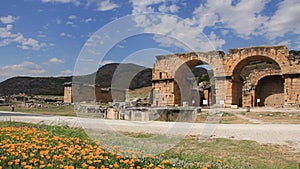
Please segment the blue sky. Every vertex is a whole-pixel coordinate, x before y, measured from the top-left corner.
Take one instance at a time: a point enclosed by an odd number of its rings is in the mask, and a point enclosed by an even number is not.
[[[0,81],[15,76],[63,76],[72,75],[75,69],[87,68],[80,73],[86,73],[94,71],[101,65],[113,62],[132,62],[150,67],[154,64],[155,56],[177,52],[222,50],[227,53],[229,48],[235,48],[264,45],[287,45],[288,49],[300,50],[300,0],[226,0],[192,1],[174,0],[170,1],[156,0],[26,0],[2,0],[0,7]]]

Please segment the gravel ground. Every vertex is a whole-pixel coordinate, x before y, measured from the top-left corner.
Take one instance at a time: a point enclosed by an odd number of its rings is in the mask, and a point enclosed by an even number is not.
[[[37,123],[43,123],[55,125],[66,124],[70,126],[81,127],[87,129],[91,129],[95,131],[99,130],[103,131],[116,132],[120,131],[125,132],[130,132],[147,133],[179,136],[189,135],[198,136],[202,139],[213,138],[227,138],[239,140],[252,140],[263,144],[268,143],[286,145],[291,146],[296,152],[300,152],[300,125],[292,124],[216,124],[194,123],[172,122],[160,122],[156,121],[142,122],[133,121],[113,120],[94,119],[60,116],[39,115],[19,112],[0,112],[0,121],[15,121]]]

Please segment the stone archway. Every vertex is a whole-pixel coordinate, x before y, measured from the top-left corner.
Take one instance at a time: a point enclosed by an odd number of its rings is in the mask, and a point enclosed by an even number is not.
[[[187,103],[188,105],[197,106],[203,105],[203,100],[206,100],[207,103],[204,105],[209,106],[215,103],[215,87],[213,77],[214,77],[213,73],[215,73],[211,70],[208,70],[204,68],[196,68],[197,66],[202,65],[206,65],[208,64],[204,62],[199,60],[190,60],[185,62],[179,67],[175,73],[174,77],[176,86],[179,90],[175,90],[174,92],[175,102],[177,105],[182,105],[183,103]],[[202,70],[200,74],[201,74],[201,77],[197,74],[200,69]],[[207,76],[206,79],[201,78],[204,76]]]
[[[208,64],[213,68],[214,75],[223,73],[224,69],[222,64],[222,57],[225,53],[218,51],[211,52],[200,52],[198,53],[194,52],[183,54],[176,54],[160,56],[156,56],[157,59],[153,69],[152,88],[153,86],[154,91],[153,106],[180,106],[184,102],[188,102],[190,106],[191,104],[192,93],[189,91],[193,88],[191,84],[186,81],[187,76],[191,75],[191,67],[203,64]],[[198,100],[194,100],[199,102],[199,96],[194,97]]]
[[[216,99],[215,103],[227,106],[235,105],[242,106],[249,106],[249,103],[245,103],[242,96],[243,92],[243,83],[246,81],[241,72],[247,64],[261,60],[267,62],[277,65],[276,70],[277,72],[272,74],[266,70],[260,70],[261,72],[256,72],[256,82],[250,82],[258,85],[259,79],[264,79],[265,76],[278,75],[284,78],[280,85],[284,85],[284,105],[300,104],[300,56],[291,53],[286,46],[260,46],[258,47],[251,47],[235,49],[230,49],[228,55],[221,51],[203,52],[193,52],[189,53],[165,55],[156,57],[156,62],[153,68],[152,87],[154,91],[153,106],[180,106],[182,103],[182,96],[177,95],[178,91],[185,94],[185,89],[180,86],[181,80],[175,76],[177,70],[181,69],[182,65],[186,65],[186,69],[189,70],[191,65],[189,64],[194,62],[198,64],[206,63],[211,65],[214,73],[215,83]]]
[[[257,84],[255,90],[255,100],[259,100],[259,102],[256,101],[256,106],[283,106],[284,104],[284,80],[282,76],[280,75],[274,75],[272,76],[266,76],[260,79]]]
[[[227,102],[228,102],[232,105],[245,106],[249,106],[249,103],[243,104],[246,102],[243,98],[244,93],[243,92],[243,85],[247,81],[241,77],[242,70],[244,70],[247,65],[253,62],[257,61],[261,61],[275,64],[279,68],[275,71],[278,71],[278,74],[282,75],[287,73],[289,68],[288,51],[286,47],[280,46],[278,47],[257,47],[238,49],[232,49],[229,54],[229,58],[227,61],[226,70],[228,75],[231,74],[231,78],[230,82],[231,92],[229,95]],[[253,101],[254,97],[250,95],[250,101],[250,105],[253,105]],[[268,72],[264,69],[260,70],[263,74]],[[256,73],[258,72],[260,71],[256,71]]]
[[[246,107],[250,106],[251,107],[257,106],[257,99],[259,99],[259,97],[257,95],[257,90],[258,82],[262,79],[269,76],[280,76],[282,77],[281,71],[273,69],[267,68],[264,70],[254,70],[250,73],[242,87],[242,94],[243,106]],[[282,97],[282,100],[279,100],[283,102],[284,101],[284,97]],[[280,82],[281,86],[283,86],[283,82]]]

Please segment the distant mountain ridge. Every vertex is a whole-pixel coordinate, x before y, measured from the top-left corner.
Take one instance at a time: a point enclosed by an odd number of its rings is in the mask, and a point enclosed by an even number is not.
[[[7,95],[11,95],[15,94],[24,93],[30,95],[63,95],[63,85],[65,82],[72,81],[72,77],[14,77],[0,83],[0,95],[4,96]]]
[[[62,85],[66,82],[70,82],[73,80],[79,80],[85,83],[95,84],[101,87],[111,87],[113,76],[116,76],[113,78],[120,79],[122,81],[128,80],[128,76],[133,76],[128,88],[133,89],[149,86],[151,86],[152,74],[152,69],[137,65],[128,63],[129,64],[111,63],[113,64],[108,64],[101,67],[95,73],[88,75],[73,78],[72,76],[66,77],[14,77],[6,80],[0,83],[0,95],[11,95],[15,94],[24,93],[28,95],[63,95],[64,91],[64,86]]]

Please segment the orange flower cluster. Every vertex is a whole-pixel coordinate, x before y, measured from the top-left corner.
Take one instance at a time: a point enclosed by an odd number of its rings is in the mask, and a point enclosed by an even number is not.
[[[119,151],[115,152],[109,152],[99,145],[98,145],[90,140],[77,137],[71,137],[58,136],[45,129],[39,129],[32,127],[8,127],[4,128],[0,128],[0,169],[5,168],[22,168],[26,169],[47,168],[51,168],[72,169],[76,168],[93,169],[121,168],[126,169],[140,169],[144,168],[144,169],[183,168],[187,168],[182,165],[181,166],[174,163],[171,160],[165,159],[161,155],[156,157],[151,155],[145,156],[142,158],[138,158],[133,154],[130,159],[128,156],[123,156],[124,152]],[[190,168],[198,168],[196,165],[189,167]],[[206,165],[205,168],[211,168],[211,165]],[[126,151],[127,154],[130,151]]]
[[[91,169],[96,168],[104,169],[105,168],[152,168],[157,167],[159,164],[161,168],[170,168],[171,164],[164,161],[161,163],[152,164],[153,158],[147,157],[145,159],[141,160],[137,158],[131,158],[122,156],[122,153],[111,153],[104,150],[101,146],[97,145],[89,140],[83,140],[77,137],[73,138],[63,137],[56,136],[47,131],[39,130],[33,127],[8,127],[4,128],[0,128],[0,164],[0,168],[23,168],[27,169],[36,168],[60,168],[64,169],[83,168]]]

